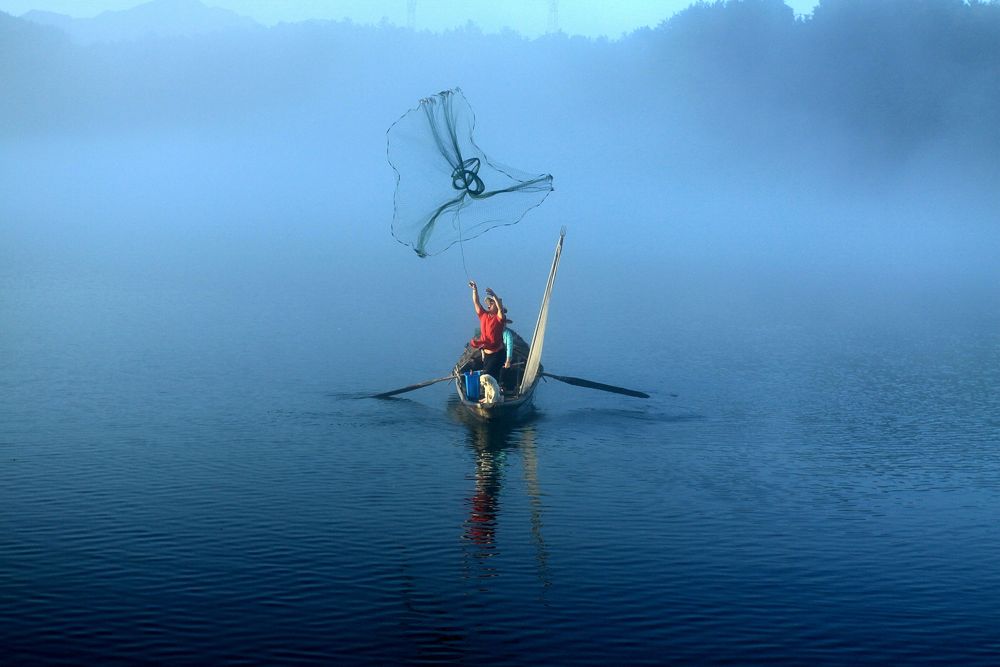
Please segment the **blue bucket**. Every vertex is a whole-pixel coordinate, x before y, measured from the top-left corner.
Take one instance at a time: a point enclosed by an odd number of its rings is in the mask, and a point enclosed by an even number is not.
[[[482,371],[470,371],[463,374],[465,385],[465,394],[468,401],[478,401],[480,398],[480,378]]]

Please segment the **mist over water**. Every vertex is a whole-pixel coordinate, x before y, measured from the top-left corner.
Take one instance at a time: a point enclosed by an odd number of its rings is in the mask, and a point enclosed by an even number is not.
[[[776,1],[699,6],[617,41],[483,34],[473,28],[436,34],[326,22],[82,45],[56,30],[0,13],[0,304],[0,598],[1,638],[17,659],[215,659],[607,663],[663,660],[991,662],[1000,650],[995,602],[1000,414],[1000,164],[996,80],[1000,73],[1000,8],[994,3],[858,3],[824,2],[804,21]],[[555,178],[555,193],[520,222],[423,260],[390,236],[394,179],[386,160],[385,130],[422,96],[459,85],[477,113],[476,141],[491,158]],[[475,325],[465,284],[469,276],[502,294],[519,333],[530,336],[559,226],[569,229],[551,310],[544,363],[549,371],[649,390],[647,403],[546,382],[539,390],[537,419],[498,431],[467,424],[445,402],[452,388],[443,384],[385,403],[345,398],[446,375]],[[119,639],[110,649],[95,627]]]

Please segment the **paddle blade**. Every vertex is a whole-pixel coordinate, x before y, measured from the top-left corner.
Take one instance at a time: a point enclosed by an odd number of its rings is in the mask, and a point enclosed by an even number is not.
[[[650,398],[650,395],[643,392],[592,381],[575,377],[555,375],[548,373],[543,373],[542,375],[568,384],[583,387],[640,398]]]
[[[397,389],[368,396],[368,398],[388,398],[393,396],[411,391],[444,381],[456,379],[458,376],[454,375],[450,375],[445,377],[429,380]]]

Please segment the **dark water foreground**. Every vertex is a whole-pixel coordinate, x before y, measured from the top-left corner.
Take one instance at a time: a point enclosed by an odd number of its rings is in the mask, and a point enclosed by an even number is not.
[[[388,389],[357,364],[271,343],[303,322],[212,326],[206,307],[122,293],[77,299],[21,289],[7,303],[0,383],[0,663],[456,663],[619,664],[690,662],[833,664],[997,664],[1000,654],[1000,337],[992,327],[926,332],[844,332],[812,338],[789,328],[760,327],[708,334],[698,327],[670,332],[671,347],[649,349],[650,366],[621,378],[615,358],[588,359],[586,370],[564,364],[551,370],[650,389],[655,397],[646,403],[549,383],[539,390],[537,419],[512,427],[485,427],[463,421],[443,384],[393,401],[353,401],[341,389]],[[86,301],[86,318],[72,309]]]

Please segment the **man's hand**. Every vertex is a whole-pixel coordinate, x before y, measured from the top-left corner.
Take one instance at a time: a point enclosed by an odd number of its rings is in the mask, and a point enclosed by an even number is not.
[[[477,283],[473,280],[469,280],[468,285],[468,286],[474,290],[478,289],[477,288]]]

